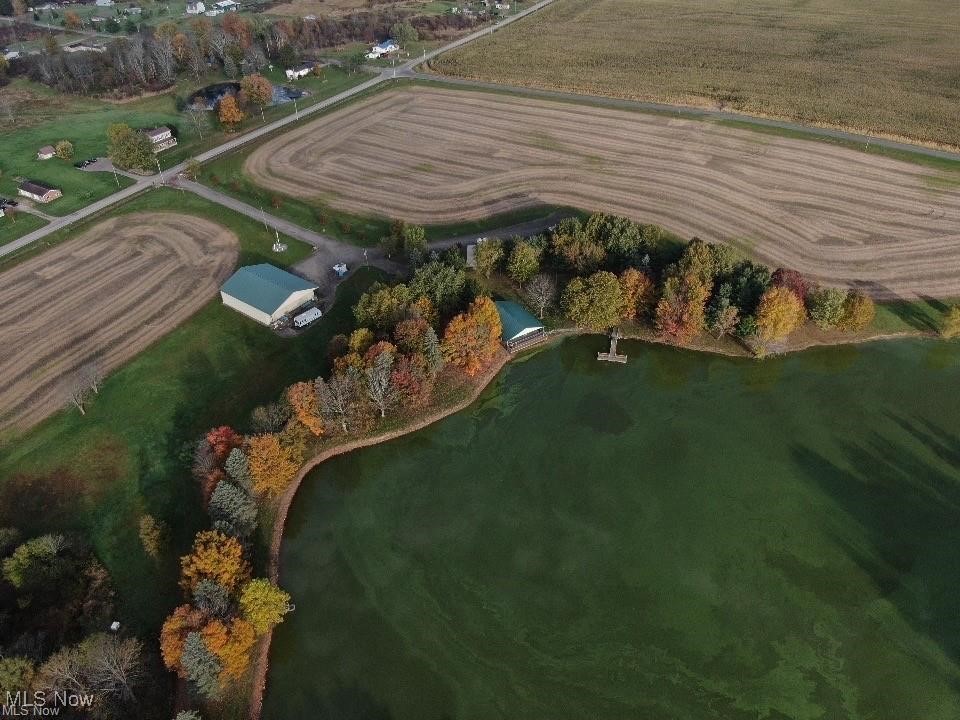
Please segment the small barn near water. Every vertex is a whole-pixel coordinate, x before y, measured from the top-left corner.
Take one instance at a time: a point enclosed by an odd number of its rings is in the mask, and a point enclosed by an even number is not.
[[[317,286],[295,275],[269,264],[259,264],[239,268],[224,284],[221,289],[221,297],[224,304],[265,325],[272,325],[284,316],[314,300]]]
[[[518,303],[511,301],[496,301],[495,305],[498,311],[502,326],[502,341],[506,348],[512,352],[540,341],[546,336],[544,326],[537,319]]]

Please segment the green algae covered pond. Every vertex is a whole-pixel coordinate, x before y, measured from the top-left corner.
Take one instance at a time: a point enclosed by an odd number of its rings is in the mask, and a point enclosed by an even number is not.
[[[818,350],[760,362],[722,358],[636,343],[621,344],[631,358],[625,367],[595,361],[602,337],[567,340],[511,365],[471,408],[421,432],[327,462],[306,480],[291,510],[282,557],[282,583],[292,594],[297,608],[275,632],[264,719],[314,718],[383,720],[754,719],[954,720],[960,709],[960,346],[914,340]]]

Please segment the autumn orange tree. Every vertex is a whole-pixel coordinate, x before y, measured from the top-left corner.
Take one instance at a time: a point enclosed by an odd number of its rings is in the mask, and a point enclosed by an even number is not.
[[[263,121],[265,122],[264,108],[272,102],[273,94],[273,87],[269,80],[262,75],[258,74],[252,74],[243,77],[240,81],[241,90],[250,102],[259,107]]]
[[[625,320],[635,321],[647,316],[652,307],[655,297],[655,284],[649,274],[636,268],[626,268],[619,277],[619,282],[621,287],[623,307],[622,315]]]
[[[655,309],[655,325],[660,337],[681,344],[688,342],[705,328],[705,306],[711,290],[696,273],[682,276],[672,275],[664,281],[661,297]]]
[[[181,605],[175,609],[163,624],[160,635],[160,643],[162,659],[166,667],[177,672],[181,677],[185,677],[180,663],[186,636],[189,632],[197,631],[201,629],[206,621],[204,614],[189,605]]]
[[[211,579],[231,591],[248,580],[252,571],[244,555],[243,547],[236,538],[212,530],[200,532],[196,535],[191,553],[181,558],[181,586],[186,592],[191,592],[202,579]]]
[[[243,617],[236,617],[226,622],[217,619],[211,620],[200,633],[206,646],[217,658],[221,664],[221,686],[242,677],[249,666],[251,658],[251,651],[256,641],[256,635],[253,625]]]
[[[469,376],[474,376],[488,364],[498,352],[502,328],[496,306],[489,297],[482,296],[475,299],[467,311],[454,317],[446,327],[442,345],[442,352],[447,361],[464,371]]]
[[[291,448],[284,446],[276,434],[263,434],[250,437],[248,441],[248,462],[254,490],[258,495],[275,496],[280,494],[294,477],[299,467],[299,458],[295,458]]]
[[[220,102],[218,106],[218,116],[221,123],[231,130],[244,119],[244,113],[240,108],[235,97],[231,95],[227,95]]]
[[[310,382],[299,382],[289,387],[287,391],[287,398],[295,416],[315,437],[324,434],[324,424],[320,412],[320,408],[314,383]]]
[[[786,337],[802,325],[806,318],[804,306],[794,290],[785,285],[772,287],[765,292],[761,298],[756,317],[758,337],[764,343],[779,340]]]

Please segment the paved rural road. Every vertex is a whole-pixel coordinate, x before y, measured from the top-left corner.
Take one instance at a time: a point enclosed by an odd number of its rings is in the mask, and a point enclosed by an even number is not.
[[[463,37],[396,68],[385,68],[377,75],[362,83],[306,108],[295,115],[288,116],[251,131],[196,156],[196,160],[202,163],[219,157],[255,140],[293,123],[298,122],[300,118],[325,110],[356,95],[399,76],[424,61],[494,32],[506,25],[521,19],[553,2],[555,0],[542,0],[536,4],[497,23]],[[166,169],[158,176],[151,176],[137,179],[134,184],[68,215],[59,218],[48,225],[0,247],[0,258],[15,252],[34,242],[131,197],[145,190],[163,183],[166,178],[173,178],[185,169],[188,161]]]
[[[397,78],[409,78],[462,86],[520,93],[528,96],[594,103],[600,105],[710,119],[737,120],[763,126],[780,128],[859,144],[879,146],[941,158],[960,161],[960,154],[835,130],[755,117],[732,112],[611,98],[487,83],[420,72],[415,68],[430,59],[492,33],[551,4],[555,0],[542,0],[525,10],[409,61],[395,68],[385,68],[377,75],[362,83],[304,109],[297,115],[288,116],[251,131],[196,156],[196,160],[202,163],[219,157],[288,125],[299,121],[300,117],[318,113],[372,88]],[[57,219],[46,226],[0,247],[1,258],[76,222],[88,217],[176,176],[186,168],[186,161],[163,171],[160,175],[136,179],[134,184],[69,215]]]

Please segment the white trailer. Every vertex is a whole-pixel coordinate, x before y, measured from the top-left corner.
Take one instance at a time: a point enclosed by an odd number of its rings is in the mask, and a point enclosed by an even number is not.
[[[316,320],[322,317],[322,313],[319,308],[313,307],[302,313],[295,316],[293,320],[294,326],[298,328],[304,327]]]

